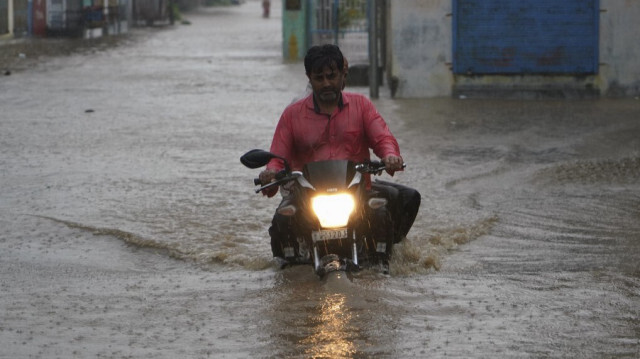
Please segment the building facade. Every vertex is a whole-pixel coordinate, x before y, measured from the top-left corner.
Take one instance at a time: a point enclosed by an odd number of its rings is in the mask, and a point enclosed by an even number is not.
[[[386,72],[394,97],[413,98],[447,96],[485,96],[489,95],[529,97],[550,96],[555,97],[640,96],[640,42],[640,0],[523,0],[404,0],[386,2],[387,28]]]
[[[19,38],[29,36],[67,36],[90,37],[115,34],[126,32],[131,23],[132,13],[132,0],[0,0],[0,38]]]

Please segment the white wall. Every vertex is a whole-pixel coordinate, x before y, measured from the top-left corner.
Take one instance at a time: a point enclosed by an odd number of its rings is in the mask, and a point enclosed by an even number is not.
[[[620,96],[640,96],[640,0],[601,0],[600,5],[602,10],[600,18],[600,61],[599,86],[603,95]]]
[[[390,59],[391,75],[397,78],[398,84],[396,96],[400,98],[450,96],[453,82],[453,76],[450,68],[452,51],[452,33],[451,0],[402,0],[400,1],[390,1],[390,29],[389,36],[391,52]]]

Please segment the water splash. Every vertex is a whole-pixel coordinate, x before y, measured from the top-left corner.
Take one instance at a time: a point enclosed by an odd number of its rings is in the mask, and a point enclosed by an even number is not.
[[[394,247],[394,255],[391,261],[391,274],[401,276],[423,273],[428,273],[431,269],[438,270],[441,268],[442,262],[447,253],[461,245],[468,243],[476,239],[481,236],[488,234],[499,219],[496,215],[481,219],[469,224],[460,224],[445,228],[434,228],[428,236],[416,239],[406,239]]]
[[[87,231],[97,236],[111,236],[123,241],[126,244],[142,249],[151,249],[155,252],[166,255],[168,257],[184,261],[190,261],[202,265],[215,264],[219,264],[240,266],[246,269],[253,270],[262,270],[272,266],[271,260],[264,257],[252,255],[250,251],[237,247],[248,246],[252,243],[243,243],[235,237],[227,236],[216,241],[219,245],[215,248],[210,248],[203,246],[190,246],[186,243],[163,241],[144,237],[134,233],[114,228],[104,228],[92,226],[48,216],[35,215],[35,217],[39,217],[63,224],[71,228]]]

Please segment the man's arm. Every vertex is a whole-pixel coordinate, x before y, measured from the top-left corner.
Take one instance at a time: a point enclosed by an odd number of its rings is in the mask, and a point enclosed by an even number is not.
[[[403,160],[400,154],[398,142],[389,129],[386,123],[373,104],[365,97],[363,105],[363,112],[365,127],[365,132],[368,140],[374,152],[385,164],[386,169],[391,173],[397,170],[402,170]]]
[[[290,160],[292,158],[293,136],[291,125],[291,115],[288,107],[281,116],[275,130],[270,149],[270,152],[284,158]],[[271,170],[277,172],[285,168],[282,160],[277,158],[271,160],[267,165],[267,170]]]
[[[290,117],[286,115],[287,111],[286,108],[281,116],[275,130],[270,149],[270,152],[275,154],[284,158],[291,158],[292,138],[292,133],[290,123],[287,119]],[[259,174],[259,178],[262,185],[267,184],[273,181],[277,172],[284,169],[284,162],[280,159],[274,158],[267,164],[266,169]],[[271,197],[276,194],[278,188],[274,186],[262,192],[265,196]]]

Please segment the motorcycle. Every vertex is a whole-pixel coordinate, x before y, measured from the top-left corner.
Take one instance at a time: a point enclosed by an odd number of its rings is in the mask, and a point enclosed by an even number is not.
[[[281,215],[292,218],[291,237],[283,239],[284,265],[311,264],[316,274],[321,278],[329,272],[338,271],[357,271],[363,268],[378,267],[384,274],[389,274],[389,262],[394,242],[392,217],[387,207],[389,199],[379,192],[367,190],[365,174],[380,175],[385,168],[384,163],[377,161],[358,163],[346,160],[331,160],[309,163],[304,166],[302,171],[292,171],[284,158],[263,150],[252,150],[241,156],[241,163],[250,169],[256,169],[267,165],[272,159],[277,158],[283,161],[285,169],[276,174],[275,181],[263,185],[258,178],[254,178],[257,193],[274,186],[280,186],[284,198],[276,211]]]

